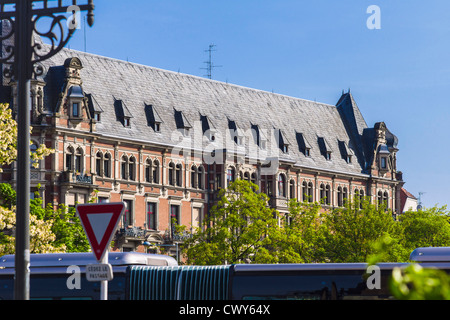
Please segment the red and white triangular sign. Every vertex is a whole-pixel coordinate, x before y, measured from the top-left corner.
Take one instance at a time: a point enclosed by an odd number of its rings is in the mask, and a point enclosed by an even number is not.
[[[100,262],[105,254],[106,250],[110,243],[125,208],[125,204],[122,202],[117,203],[85,204],[76,205],[76,210],[84,229],[96,259]]]

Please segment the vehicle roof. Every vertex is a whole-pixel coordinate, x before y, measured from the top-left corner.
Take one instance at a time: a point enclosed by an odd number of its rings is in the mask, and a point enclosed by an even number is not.
[[[410,260],[418,262],[450,262],[450,247],[424,247],[422,248],[417,248],[412,252],[410,256]]]
[[[311,263],[307,264],[275,264],[271,265],[265,264],[238,264],[234,265],[234,269],[235,273],[246,272],[259,272],[282,271],[321,271],[352,270],[367,270],[368,264],[366,263]],[[392,269],[395,267],[401,267],[405,265],[405,263],[381,263],[376,265],[383,269]]]
[[[51,253],[47,254],[30,254],[30,268],[68,266],[72,265],[83,266],[90,264],[95,264],[97,261],[92,253]],[[112,266],[135,265],[173,266],[178,265],[175,259],[165,255],[149,254],[133,252],[110,252],[108,261]],[[15,262],[14,255],[6,255],[0,258],[0,268],[15,268]]]

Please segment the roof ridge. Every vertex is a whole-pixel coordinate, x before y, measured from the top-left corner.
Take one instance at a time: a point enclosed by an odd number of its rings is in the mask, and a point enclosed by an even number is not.
[[[250,91],[291,99],[297,101],[311,102],[315,104],[329,107],[336,108],[336,106],[331,104],[306,99],[292,96],[288,95],[255,88],[247,87],[243,85],[236,84],[212,79],[209,79],[194,75],[160,68],[139,63],[127,61],[98,54],[88,52],[84,52],[77,50],[67,48],[63,48],[62,51],[71,51],[81,55],[92,56],[100,59],[104,59],[119,63],[122,63],[136,66],[147,69],[151,69],[156,71],[173,74],[179,76],[185,77],[189,77],[195,79],[205,82],[210,82],[220,84],[226,86],[233,87]],[[44,43],[44,45],[49,46],[49,45]]]

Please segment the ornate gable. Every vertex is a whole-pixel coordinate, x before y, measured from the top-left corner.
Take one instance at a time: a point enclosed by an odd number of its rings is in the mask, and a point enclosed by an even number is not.
[[[72,57],[65,60],[64,66],[65,70],[65,77],[63,86],[59,96],[58,104],[55,111],[56,121],[56,125],[88,131],[92,129],[92,117],[89,108],[89,101],[88,96],[83,89],[83,84],[81,76],[81,71],[83,67],[80,59],[76,57]]]

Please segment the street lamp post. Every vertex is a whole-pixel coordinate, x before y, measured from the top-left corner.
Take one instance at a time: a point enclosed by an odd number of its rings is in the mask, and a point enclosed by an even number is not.
[[[68,42],[75,31],[78,24],[76,13],[87,10],[88,24],[92,27],[94,20],[94,7],[93,0],[88,0],[81,4],[76,0],[72,0],[72,5],[63,5],[63,0],[58,0],[56,6],[54,0],[49,4],[49,0],[0,0],[0,22],[7,21],[9,28],[3,35],[3,25],[0,31],[0,63],[3,68],[3,75],[17,82],[17,120],[18,124],[17,161],[17,196],[16,229],[15,271],[14,294],[15,300],[29,300],[30,282],[30,273],[29,269],[30,259],[29,206],[30,196],[30,82],[32,77],[43,73],[41,62],[48,59],[58,53]],[[43,17],[51,19],[50,28],[48,32],[38,32],[38,21]],[[40,44],[35,44],[33,40],[34,33],[49,40],[49,44],[44,51]],[[63,22],[67,21],[67,33]],[[67,12],[70,17],[66,17]]]

